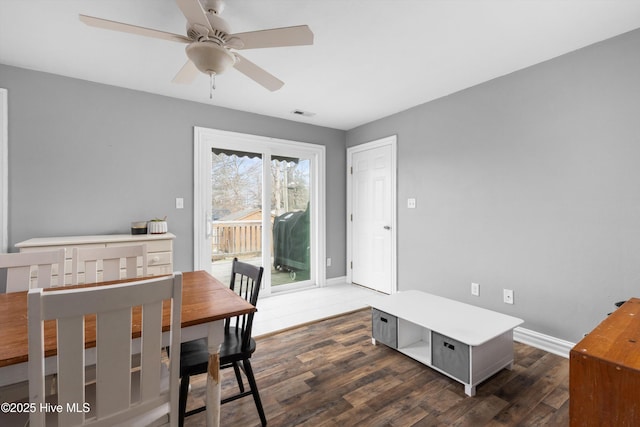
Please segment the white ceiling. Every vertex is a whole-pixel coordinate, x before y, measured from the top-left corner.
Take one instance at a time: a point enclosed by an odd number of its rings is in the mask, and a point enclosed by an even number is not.
[[[276,93],[268,91],[233,69],[218,77],[213,99],[209,99],[209,77],[201,74],[192,85],[178,85],[170,82],[186,60],[183,44],[88,27],[77,20],[80,13],[181,34],[185,34],[185,19],[173,0],[0,0],[0,63],[281,118],[346,130],[640,27],[640,0],[229,0],[222,15],[234,32],[307,24],[315,34],[315,45],[243,51],[243,55],[284,81],[286,85]],[[316,113],[314,117],[303,117],[291,114],[296,109]]]

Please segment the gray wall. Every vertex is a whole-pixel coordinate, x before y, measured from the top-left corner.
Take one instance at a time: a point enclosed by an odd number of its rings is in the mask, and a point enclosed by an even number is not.
[[[327,278],[345,275],[345,239],[345,132],[211,106],[17,68],[0,64],[0,87],[8,89],[9,118],[9,248],[18,242],[34,237],[120,233],[129,233],[129,222],[167,215],[170,231],[177,235],[174,260],[176,269],[186,271],[193,269],[193,126],[199,126],[326,145],[327,165],[327,201],[331,209],[327,211],[327,255],[337,261],[327,271]],[[185,209],[175,210],[175,197],[184,197]]]
[[[575,343],[613,310],[613,302],[640,294],[640,29],[346,132],[348,147],[396,133],[398,137],[398,276],[400,290],[421,289],[524,318],[524,327]],[[502,288],[514,289],[515,304],[511,306],[502,303]],[[481,283],[481,297],[470,296],[471,281]],[[417,197],[417,209],[407,210],[406,198]]]

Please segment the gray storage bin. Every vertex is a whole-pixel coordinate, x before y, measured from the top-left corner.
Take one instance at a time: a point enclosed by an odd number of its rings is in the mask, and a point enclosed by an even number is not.
[[[382,311],[372,308],[372,335],[375,340],[395,349],[397,349],[397,317],[388,314]]]
[[[469,370],[470,354],[468,345],[440,334],[436,332],[432,332],[432,365],[460,380],[465,383],[469,383]]]

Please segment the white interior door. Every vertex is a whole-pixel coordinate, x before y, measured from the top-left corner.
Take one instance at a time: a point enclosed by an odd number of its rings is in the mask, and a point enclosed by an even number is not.
[[[393,137],[352,148],[348,154],[350,165],[350,201],[351,205],[350,224],[350,268],[351,282],[388,294],[396,291],[395,220],[396,205],[395,200],[395,137]]]

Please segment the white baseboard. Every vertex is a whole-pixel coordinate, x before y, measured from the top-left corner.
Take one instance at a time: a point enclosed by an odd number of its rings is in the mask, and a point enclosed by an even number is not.
[[[575,346],[575,343],[570,342],[521,327],[514,328],[513,340],[544,350],[550,353],[558,355],[567,358],[569,357],[570,350]]]
[[[343,284],[347,283],[347,277],[345,276],[338,276],[340,277],[328,278],[326,280],[326,286],[336,285]]]

